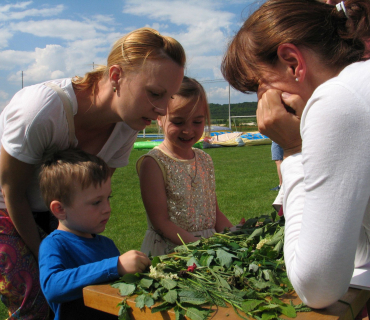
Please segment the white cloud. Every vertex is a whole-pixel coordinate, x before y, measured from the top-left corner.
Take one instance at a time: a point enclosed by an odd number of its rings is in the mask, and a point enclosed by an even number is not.
[[[10,40],[13,36],[13,35],[8,29],[4,28],[0,28],[0,49],[8,46],[8,40]]]
[[[54,16],[60,14],[64,9],[64,5],[58,5],[54,7],[47,8],[35,9],[36,8],[20,11],[12,11],[15,9],[25,9],[28,5],[32,3],[32,1],[28,1],[30,2],[25,2],[0,6],[0,21],[16,20],[20,20],[29,17],[33,17],[42,16],[40,17]]]
[[[216,4],[207,0],[200,2],[196,0],[185,1],[187,2],[177,0],[171,2],[162,0],[147,2],[146,3],[130,0],[125,3],[123,11],[125,13],[148,17],[155,20],[164,21],[168,21],[177,26],[186,26],[186,31],[170,34],[182,44],[188,53],[201,54],[218,51],[222,48],[225,41],[225,32],[228,33],[235,15],[229,12],[218,10]]]
[[[0,51],[0,70],[12,69],[18,66],[19,67],[23,66],[34,61],[35,57],[35,53],[33,52],[22,51],[8,50],[3,50],[5,51]]]
[[[9,94],[4,91],[0,90],[0,99],[4,100],[8,98]]]
[[[60,38],[66,40],[73,40],[80,39],[93,38],[97,36],[96,28],[93,24],[65,19],[54,19],[56,20],[28,21],[24,21],[16,23],[11,23],[10,28],[15,31],[18,31],[31,34],[40,37],[47,37]]]
[[[65,49],[58,45],[47,45],[44,49],[36,48],[34,53],[35,57],[33,64],[23,71],[24,79],[24,83],[33,83],[42,81],[46,79],[54,79],[59,78],[65,76],[65,69],[66,69],[64,56],[65,54]],[[15,75],[13,74],[9,77],[9,81],[19,81],[20,77],[21,71],[18,71]]]
[[[168,24],[153,23],[152,25],[147,24],[145,27],[149,27],[158,31],[161,33],[162,33],[164,29],[168,29]]]
[[[56,78],[82,75],[91,69],[93,64],[106,64],[106,58],[114,42],[124,34],[137,28],[146,25],[175,38],[184,46],[187,56],[187,74],[200,80],[223,78],[219,68],[229,37],[242,19],[242,12],[232,13],[232,6],[242,0],[199,0],[154,0],[148,1],[126,0],[114,0],[123,6],[123,13],[100,9],[105,4],[93,1],[89,10],[84,11],[81,6],[75,6],[74,0],[64,0],[62,5],[41,4],[37,1],[15,2],[10,4],[0,4],[0,70],[7,70],[2,78],[7,80],[0,80],[2,90],[9,90],[9,97],[19,85],[23,69],[25,85]],[[208,88],[212,84],[211,98],[221,97],[225,100],[225,81],[220,89],[216,89],[217,84],[207,83]],[[253,0],[245,0],[245,7]],[[4,98],[0,95],[0,109]],[[14,50],[2,50],[8,48]]]
[[[207,96],[209,101],[215,101],[220,100],[225,102],[222,103],[225,103],[229,98],[229,85],[227,85],[223,87],[210,87],[207,91]],[[230,99],[231,103],[236,103],[248,101],[257,101],[257,99],[256,94],[244,94],[235,90],[234,89],[230,87]]]
[[[21,2],[14,4],[9,4],[0,6],[0,13],[6,12],[14,8],[19,9],[19,8],[22,9],[26,8],[28,5],[32,3],[32,1],[28,1],[26,2]]]

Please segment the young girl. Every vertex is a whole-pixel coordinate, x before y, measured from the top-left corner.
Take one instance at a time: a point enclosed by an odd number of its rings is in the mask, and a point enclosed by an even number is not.
[[[158,124],[162,127],[165,137],[163,142],[138,160],[137,169],[140,179],[142,197],[147,214],[148,228],[141,248],[142,252],[156,256],[171,252],[174,247],[182,244],[177,234],[179,234],[185,243],[198,240],[199,236],[209,238],[213,233],[222,231],[226,228],[232,227],[231,223],[219,209],[215,191],[215,179],[213,163],[211,157],[201,150],[192,147],[201,137],[204,131],[205,124],[210,125],[210,113],[205,92],[203,88],[195,79],[184,77],[180,90],[169,103],[167,115],[158,117]]]

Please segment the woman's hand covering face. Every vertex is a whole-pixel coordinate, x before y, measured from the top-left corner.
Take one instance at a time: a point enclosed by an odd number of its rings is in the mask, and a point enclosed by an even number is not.
[[[300,120],[305,104],[302,98],[298,95],[286,93],[275,89],[269,89],[263,94],[258,103],[257,116],[258,129],[262,134],[266,135],[282,147],[284,151],[284,158],[301,151],[302,142],[300,134]]]

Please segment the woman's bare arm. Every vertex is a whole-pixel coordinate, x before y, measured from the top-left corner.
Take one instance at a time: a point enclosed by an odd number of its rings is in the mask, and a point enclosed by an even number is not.
[[[14,226],[25,243],[30,249],[36,258],[38,257],[38,249],[41,241],[35,221],[28,201],[26,197],[26,191],[34,171],[34,165],[28,164],[18,160],[8,154],[2,146],[1,150],[0,161],[0,181],[4,198],[9,215],[13,222]]]

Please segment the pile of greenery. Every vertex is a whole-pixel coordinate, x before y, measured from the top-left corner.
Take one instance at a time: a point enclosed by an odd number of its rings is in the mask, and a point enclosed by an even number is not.
[[[193,320],[199,320],[206,319],[211,315],[213,306],[222,307],[228,307],[232,306],[237,314],[244,319],[248,316],[260,320],[276,319],[282,314],[288,317],[294,318],[297,311],[310,311],[303,304],[297,305],[283,303],[279,297],[294,290],[287,277],[282,251],[284,238],[284,219],[272,214],[271,216],[264,215],[256,218],[250,219],[239,229],[233,232],[217,233],[207,239],[203,238],[195,242],[177,247],[173,254],[156,257],[152,258],[152,265],[149,272],[138,274],[128,274],[112,285],[119,289],[122,296],[138,295],[135,300],[137,308],[150,307],[152,313],[174,309],[177,319],[181,319],[185,316]],[[129,307],[124,299],[120,307],[119,319],[129,319]]]

